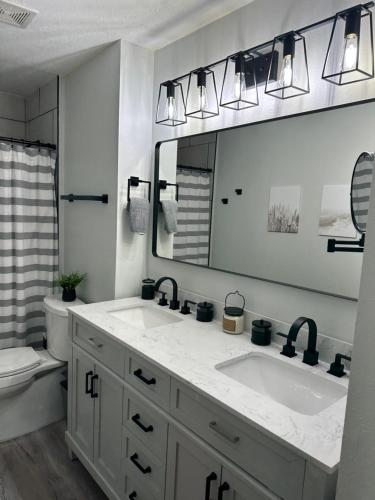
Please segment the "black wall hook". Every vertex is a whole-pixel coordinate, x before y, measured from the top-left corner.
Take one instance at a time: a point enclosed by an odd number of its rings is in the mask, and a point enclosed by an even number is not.
[[[224,205],[228,205],[229,200],[227,199],[229,198],[222,198],[221,200]]]
[[[237,188],[236,190],[235,188],[235,193],[238,195],[242,195],[243,193],[243,192],[242,188]]]

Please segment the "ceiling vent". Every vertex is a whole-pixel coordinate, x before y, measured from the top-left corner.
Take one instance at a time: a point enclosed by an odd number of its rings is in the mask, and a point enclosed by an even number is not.
[[[16,4],[8,2],[4,0],[0,0],[0,22],[8,24],[21,28],[26,28],[32,20],[38,13],[37,11],[31,9],[27,9]]]

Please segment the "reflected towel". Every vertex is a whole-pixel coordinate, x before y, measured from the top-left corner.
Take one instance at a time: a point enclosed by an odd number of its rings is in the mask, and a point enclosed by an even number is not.
[[[150,206],[148,199],[142,198],[131,198],[128,204],[128,209],[130,222],[130,226],[131,232],[140,234],[142,235],[146,233],[149,220]]]
[[[164,214],[165,228],[168,234],[172,234],[177,233],[177,215],[178,205],[177,201],[173,200],[161,200],[162,209]]]

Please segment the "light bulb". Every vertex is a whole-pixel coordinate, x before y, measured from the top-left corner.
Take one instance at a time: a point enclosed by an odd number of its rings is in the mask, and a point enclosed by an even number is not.
[[[207,90],[206,86],[200,86],[198,87],[199,91],[199,98],[200,110],[204,110],[207,108],[208,102],[208,97]]]
[[[358,45],[358,36],[354,33],[352,33],[347,35],[345,39],[344,54],[342,62],[341,71],[345,72],[346,71],[351,71],[356,68],[357,63]]]
[[[286,55],[283,60],[282,68],[280,74],[279,83],[280,87],[290,87],[292,84],[293,76],[292,59],[292,55]]]
[[[166,109],[166,115],[168,116],[168,120],[175,120],[176,118],[176,104],[175,97],[172,96],[167,98]]]
[[[246,85],[245,76],[243,72],[237,72],[239,73],[235,73],[234,82],[234,95],[236,100],[240,100],[243,95],[244,97],[244,95],[246,91]]]

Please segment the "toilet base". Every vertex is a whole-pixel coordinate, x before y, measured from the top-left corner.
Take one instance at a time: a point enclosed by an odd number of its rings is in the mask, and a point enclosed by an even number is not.
[[[39,374],[27,381],[18,385],[9,388],[8,394],[0,392],[0,443],[40,429],[54,422],[64,419],[66,416],[63,394],[60,382],[63,378],[63,372],[66,368],[63,366],[59,366],[49,371]],[[8,389],[1,389],[5,391]]]

